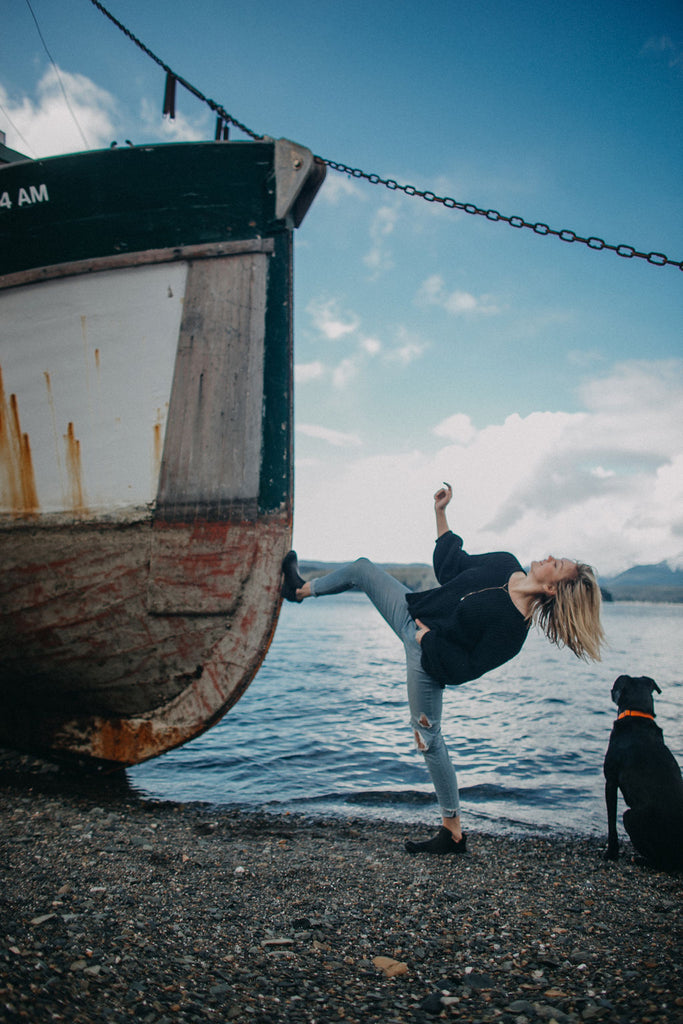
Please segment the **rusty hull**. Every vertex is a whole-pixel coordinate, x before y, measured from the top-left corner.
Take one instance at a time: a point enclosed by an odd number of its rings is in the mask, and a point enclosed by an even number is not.
[[[209,728],[240,698],[254,676],[271,641],[279,610],[280,567],[292,528],[287,514],[269,515],[258,522],[212,522],[189,524],[154,524],[151,518],[132,522],[25,525],[0,532],[4,587],[0,600],[0,645],[4,695],[0,742],[15,747],[74,755],[122,766],[136,764],[183,743]],[[195,580],[203,601],[220,605],[221,614],[158,614],[154,609],[160,586],[168,592],[185,593],[188,580]]]

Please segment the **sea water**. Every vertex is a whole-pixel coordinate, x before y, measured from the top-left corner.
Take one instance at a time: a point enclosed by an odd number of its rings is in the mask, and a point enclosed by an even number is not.
[[[426,770],[409,727],[402,646],[363,594],[348,594],[283,606],[274,639],[261,668],[243,697],[215,727],[183,747],[128,771],[130,785],[145,797],[272,811],[421,823],[430,828],[438,821],[438,810]],[[480,679],[445,690],[442,728],[460,781],[462,819],[467,829],[482,832],[599,835],[606,833],[602,765],[616,711],[609,692],[618,674],[652,676],[663,690],[655,699],[656,719],[674,756],[683,765],[683,604],[605,603],[602,617],[609,644],[600,663],[585,664],[567,650],[559,650],[533,629],[518,657]]]

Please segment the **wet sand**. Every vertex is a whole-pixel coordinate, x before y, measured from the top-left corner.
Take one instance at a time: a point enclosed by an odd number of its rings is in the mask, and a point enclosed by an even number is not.
[[[593,838],[504,838],[470,832],[465,857],[408,857],[402,841],[421,832],[412,826],[253,813],[204,805],[143,801],[114,778],[76,785],[68,772],[37,759],[0,752],[0,1021],[85,1023],[141,1021],[152,1024],[176,1022],[417,1022],[433,1020],[490,1021],[519,1024],[537,1021],[683,1022],[683,957],[680,916],[683,875],[662,873],[638,863],[627,844],[617,864],[602,860],[603,842]],[[424,837],[436,830],[426,821]]]

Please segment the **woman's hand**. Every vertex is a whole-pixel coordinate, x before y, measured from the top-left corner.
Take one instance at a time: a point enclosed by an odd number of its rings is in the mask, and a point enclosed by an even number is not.
[[[435,511],[443,511],[451,501],[453,494],[451,485],[444,481],[444,487],[439,489],[434,496]]]
[[[419,645],[421,644],[423,636],[431,630],[427,627],[421,620],[417,619],[415,620],[417,628],[416,633],[416,639]]]
[[[444,482],[444,487],[439,489],[434,496],[434,505],[436,518],[437,538],[450,531],[445,510],[452,498],[452,489],[450,483]]]

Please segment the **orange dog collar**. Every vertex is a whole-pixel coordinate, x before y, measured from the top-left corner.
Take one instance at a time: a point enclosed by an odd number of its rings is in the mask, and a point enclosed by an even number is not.
[[[626,710],[618,714],[617,721],[625,717],[640,717],[648,719],[654,721],[654,715],[653,715],[635,710]]]

